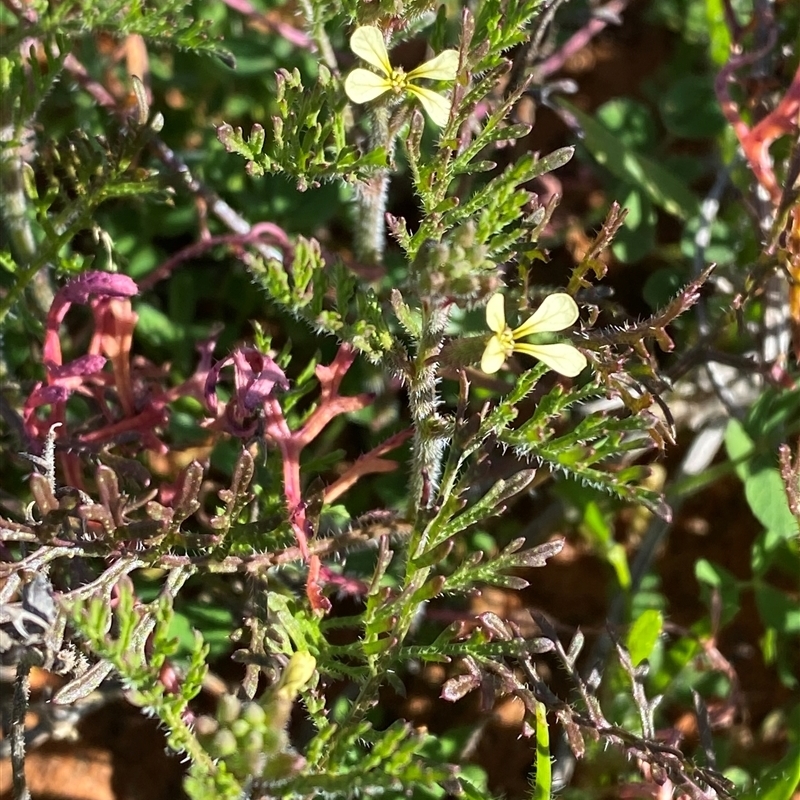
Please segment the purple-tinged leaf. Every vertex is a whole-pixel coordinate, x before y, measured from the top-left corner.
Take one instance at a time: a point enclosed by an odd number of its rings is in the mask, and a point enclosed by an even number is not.
[[[482,627],[491,635],[493,640],[510,641],[513,635],[507,623],[503,620],[494,612],[484,612],[478,616]]]
[[[115,534],[116,528],[115,522],[109,509],[102,505],[95,504],[81,505],[78,509],[78,513],[81,518],[86,521],[93,521],[101,524],[106,534],[111,537]]]
[[[455,702],[459,700],[467,694],[479,687],[481,682],[480,677],[472,674],[459,675],[449,679],[443,684],[440,696],[443,700],[450,702]]]
[[[173,520],[174,513],[173,509],[167,507],[162,504],[155,501],[149,501],[145,507],[145,511],[150,518],[160,523],[169,523]]]
[[[579,725],[573,721],[568,711],[564,710],[557,710],[556,715],[558,720],[564,729],[570,749],[577,759],[582,759],[585,754],[585,743]]]
[[[60,705],[68,705],[86,697],[98,688],[103,681],[112,671],[113,665],[107,661],[100,661],[85,672],[78,678],[70,682],[55,693],[51,702]]]
[[[530,584],[527,580],[516,576],[505,575],[494,575],[486,577],[486,580],[491,582],[494,585],[517,591],[527,588]]]
[[[38,473],[31,473],[29,480],[29,485],[36,504],[42,516],[46,516],[49,513],[58,509],[59,504],[46,477]]]
[[[514,557],[514,562],[516,566],[536,567],[543,567],[549,559],[560,553],[563,548],[565,541],[564,539],[557,539],[544,543],[528,550],[518,553]]]
[[[95,474],[95,478],[102,505],[112,510],[120,509],[120,499],[119,486],[116,473],[109,467],[105,465],[99,465]]]
[[[180,489],[173,505],[174,511],[173,521],[180,523],[196,512],[201,507],[198,498],[203,478],[203,469],[199,462],[194,461],[186,467]]]

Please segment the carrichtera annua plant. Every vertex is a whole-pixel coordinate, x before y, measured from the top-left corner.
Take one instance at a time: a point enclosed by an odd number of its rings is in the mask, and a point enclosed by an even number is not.
[[[89,45],[100,33],[141,54],[156,43],[227,60],[225,40],[213,45],[179,3],[51,3],[6,3],[2,18],[10,43],[0,64],[3,109],[0,166],[5,189],[4,223],[12,234],[2,253],[3,411],[18,432],[17,447],[33,464],[28,497],[0,519],[0,646],[18,665],[12,745],[15,787],[24,798],[24,714],[28,671],[38,665],[64,677],[53,703],[72,704],[117,682],[129,701],[160,722],[170,748],[186,761],[185,792],[192,799],[488,796],[480,775],[438,745],[438,737],[377,707],[385,693],[402,690],[407,672],[429,663],[449,665],[442,696],[450,702],[480,688],[485,702],[512,695],[524,702],[529,734],[538,738],[537,798],[550,794],[547,718],[567,731],[575,756],[582,757],[584,736],[600,738],[700,798],[726,791],[720,777],[654,741],[653,710],[641,687],[642,668],[618,649],[643,721],[638,731],[610,724],[575,668],[582,639],[565,649],[545,619],[531,636],[492,612],[474,616],[460,600],[490,585],[517,589],[563,547],[559,537],[537,543],[518,536],[482,552],[469,539],[548,478],[574,480],[666,517],[668,508],[632,457],[669,440],[672,430],[654,405],[660,381],[653,346],[672,347],[665,328],[694,303],[705,275],[686,287],[661,312],[633,327],[600,328],[590,277],[603,278],[601,255],[625,216],[614,206],[588,255],[568,274],[534,286],[530,266],[548,259],[541,240],[557,207],[557,196],[539,199],[536,180],[570,162],[573,146],[542,155],[517,147],[531,127],[515,121],[518,102],[532,91],[530,69],[510,69],[517,50],[532,64],[552,4],[529,0],[477,0],[467,5],[388,1],[300,2],[305,27],[294,43],[317,53],[316,74],[279,68],[265,114],[245,131],[221,119],[215,132],[230,170],[251,181],[290,180],[298,193],[334,184],[349,202],[348,246],[292,234],[225,201],[172,150],[143,73],[123,80]],[[155,322],[148,305],[182,262],[213,247],[235,254],[230,270],[247,270],[253,315],[272,320],[245,342],[221,326],[195,333],[193,362],[181,375],[135,347],[139,330]],[[102,212],[112,203],[137,210],[167,201],[215,220],[187,250],[143,266]],[[196,705],[212,662],[202,624],[188,642],[175,636],[187,599],[226,609],[230,627],[217,655],[238,663],[241,677],[210,707]],[[68,90],[95,102],[87,134],[63,126],[46,133],[37,122],[55,91]],[[552,652],[576,684],[578,701],[561,701],[536,673],[535,654]],[[387,214],[387,198],[393,185],[410,186],[416,204],[413,220]],[[12,345],[25,337],[39,344],[36,370],[14,361]],[[351,421],[360,419],[371,435],[331,454]],[[427,44],[420,66],[409,65],[396,46],[409,40]],[[311,332],[313,348],[294,347],[277,322]],[[592,416],[579,413],[587,400],[619,400]],[[192,430],[198,447],[187,448],[180,430]],[[453,608],[447,622],[429,609]]]

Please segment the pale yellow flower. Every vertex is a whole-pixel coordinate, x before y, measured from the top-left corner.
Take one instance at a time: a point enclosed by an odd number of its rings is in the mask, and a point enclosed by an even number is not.
[[[537,344],[521,343],[520,340],[532,334],[562,331],[575,323],[579,316],[578,306],[569,294],[557,293],[548,296],[530,318],[513,330],[506,324],[503,295],[497,293],[491,297],[486,308],[486,324],[493,333],[486,346],[481,361],[481,369],[487,373],[495,373],[501,368],[506,359],[516,352],[532,356],[546,364],[549,368],[567,377],[575,377],[585,368],[587,361],[584,355],[570,343]]]
[[[374,100],[388,91],[398,94],[405,92],[417,98],[428,115],[437,126],[442,127],[447,123],[450,111],[450,102],[447,97],[417,85],[414,81],[421,79],[454,81],[456,77],[459,60],[458,51],[450,49],[445,51],[406,74],[402,68],[391,65],[382,32],[375,26],[362,26],[355,30],[350,41],[350,47],[355,54],[380,71],[382,75],[357,67],[346,77],[344,89],[350,100],[359,104]]]

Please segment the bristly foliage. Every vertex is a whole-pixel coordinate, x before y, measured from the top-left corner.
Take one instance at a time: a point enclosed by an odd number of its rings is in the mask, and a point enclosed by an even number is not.
[[[575,736],[581,726],[682,778],[690,771],[685,758],[659,759],[654,730],[625,736],[595,713],[589,721],[552,695],[529,667],[529,655],[553,650],[573,668],[552,630],[529,636],[491,612],[445,625],[426,609],[490,586],[525,588],[520,571],[545,567],[564,547],[560,536],[536,545],[519,536],[470,552],[469,536],[494,530],[494,521],[548,477],[569,479],[668,517],[662,496],[644,485],[635,456],[670,439],[669,425],[657,413],[659,373],[648,342],[671,345],[665,329],[695,301],[705,275],[690,284],[663,312],[631,329],[592,331],[598,307],[579,334],[563,334],[589,367],[569,381],[512,355],[499,379],[477,370],[490,330],[479,320],[489,298],[501,290],[520,311],[537,302],[529,284],[531,262],[548,258],[542,240],[558,201],[540,202],[530,183],[568,164],[574,147],[510,158],[511,147],[531,130],[513,117],[530,79],[508,83],[510,49],[536,42],[540,0],[480,0],[456,20],[430,2],[302,2],[309,47],[322,58],[314,82],[304,85],[298,70],[279,70],[269,119],[217,125],[217,139],[254,182],[289,178],[300,192],[335,182],[354,205],[352,243],[282,234],[275,249],[257,244],[244,217],[198,180],[159,137],[163,120],[149,111],[144,83],[132,81],[137,106],[128,109],[66,52],[77,37],[137,35],[172,48],[220,53],[181,0],[160,3],[39,0],[12,14],[11,42],[36,37],[41,47],[0,59],[0,89],[22,93],[3,119],[1,171],[16,200],[3,220],[16,235],[0,256],[0,323],[16,335],[27,328],[44,337],[41,362],[8,402],[29,467],[29,501],[0,518],[0,599],[11,604],[0,618],[0,649],[56,670],[69,680],[54,701],[69,704],[102,688],[107,677],[120,679],[131,702],[164,726],[169,747],[189,760],[184,788],[194,800],[410,795],[486,797],[466,776],[460,752],[439,747],[439,738],[377,714],[382,691],[403,691],[402,678],[412,664],[458,664],[467,674],[450,676],[442,695],[452,701],[481,685],[486,701],[511,693],[525,700],[528,723],[538,725],[543,764],[547,709]],[[147,321],[146,283],[122,273],[117,243],[95,218],[110,200],[127,209],[165,197],[176,185],[193,192],[186,210],[201,217],[202,241],[230,245],[269,304],[306,325],[320,351],[310,357],[288,342],[278,354],[259,322],[251,345],[233,327],[213,359],[218,331],[182,329],[200,353],[181,378],[141,354],[133,342]],[[460,62],[448,121],[432,140],[420,109],[391,95],[357,107],[345,95],[342,25],[379,27],[389,48],[423,32],[435,51],[457,48]],[[50,142],[39,136],[38,114],[56,82],[70,76],[110,101],[104,136],[75,132]],[[224,649],[245,671],[239,685],[223,692],[215,712],[198,716],[195,702],[209,667],[210,635],[183,636],[197,608],[225,611]],[[578,298],[602,275],[601,250],[609,245],[624,216],[615,208],[565,290]],[[406,181],[418,203],[417,220],[386,213],[390,182]],[[92,333],[73,336],[62,324],[70,305],[82,305]],[[37,280],[52,292],[38,319],[26,300]],[[211,213],[236,232],[223,242],[206,225]],[[622,400],[612,411],[581,415],[594,400]],[[147,155],[155,152],[175,174],[157,173]],[[186,455],[181,426],[190,428],[197,444]],[[354,418],[363,423],[364,436],[348,436]],[[163,313],[162,326],[173,333],[179,325]],[[342,594],[354,602],[329,613]],[[710,786],[717,778],[708,771],[696,774]],[[508,662],[529,669],[523,681]],[[291,720],[307,719],[301,737]]]
[[[140,2],[85,0],[79,3],[62,3],[49,0],[37,0],[26,5],[26,14],[13,19],[15,23],[6,28],[5,34],[11,47],[25,39],[37,39],[47,42],[51,36],[56,35],[72,39],[98,32],[121,37],[136,34],[155,42],[192,51],[226,55],[224,50],[216,43],[209,41],[206,32],[209,22],[194,17],[187,7],[187,0],[166,0],[162,2]]]
[[[336,86],[328,69],[320,64],[317,82],[310,90],[303,86],[299,72],[282,71],[276,75],[276,97],[278,115],[273,117],[269,140],[263,126],[257,124],[252,127],[249,137],[245,140],[240,128],[235,130],[229,125],[221,125],[217,131],[218,139],[228,151],[237,153],[247,160],[246,169],[250,175],[261,176],[266,172],[286,175],[295,179],[299,192],[335,179],[352,180],[364,177],[386,165],[386,156],[380,149],[360,156],[353,143],[348,143],[344,112],[346,99]]]

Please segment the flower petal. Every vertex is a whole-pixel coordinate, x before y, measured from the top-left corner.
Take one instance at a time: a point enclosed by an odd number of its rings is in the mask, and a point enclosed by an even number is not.
[[[51,383],[57,383],[73,377],[80,377],[93,375],[101,371],[107,362],[106,358],[100,355],[92,354],[85,354],[64,365],[48,363],[45,361],[48,377]]]
[[[459,56],[458,51],[452,49],[444,51],[432,59],[424,63],[408,73],[408,78],[412,80],[418,78],[453,81],[456,79],[459,60]]]
[[[514,351],[530,355],[546,364],[550,369],[568,377],[576,377],[587,365],[586,357],[576,348],[572,344],[560,343],[538,345],[526,344],[515,344]]]
[[[130,297],[136,295],[139,290],[137,284],[128,276],[121,274],[90,270],[81,274],[61,288],[58,293],[59,298],[71,303],[87,304],[91,296],[110,297]]]
[[[450,99],[447,97],[427,89],[409,83],[407,87],[407,91],[416,96],[433,123],[439,127],[444,127],[449,119],[451,104]]]
[[[375,99],[390,89],[391,85],[387,79],[368,70],[360,68],[356,68],[347,76],[344,86],[346,94],[351,101],[359,104],[368,102]]]
[[[496,373],[502,366],[509,354],[501,339],[497,335],[490,337],[483,354],[481,361],[481,370],[488,374]]]
[[[500,333],[505,330],[506,324],[504,310],[504,296],[499,293],[495,293],[489,300],[486,307],[486,317],[487,327],[495,333]]]
[[[573,325],[578,318],[579,312],[577,305],[572,297],[565,293],[557,293],[548,296],[530,318],[513,331],[514,339],[520,339],[533,333],[544,332],[553,332],[560,331]]]
[[[350,47],[353,53],[371,65],[382,71],[387,77],[391,75],[392,69],[383,35],[376,26],[361,26],[355,30],[350,40]]]

